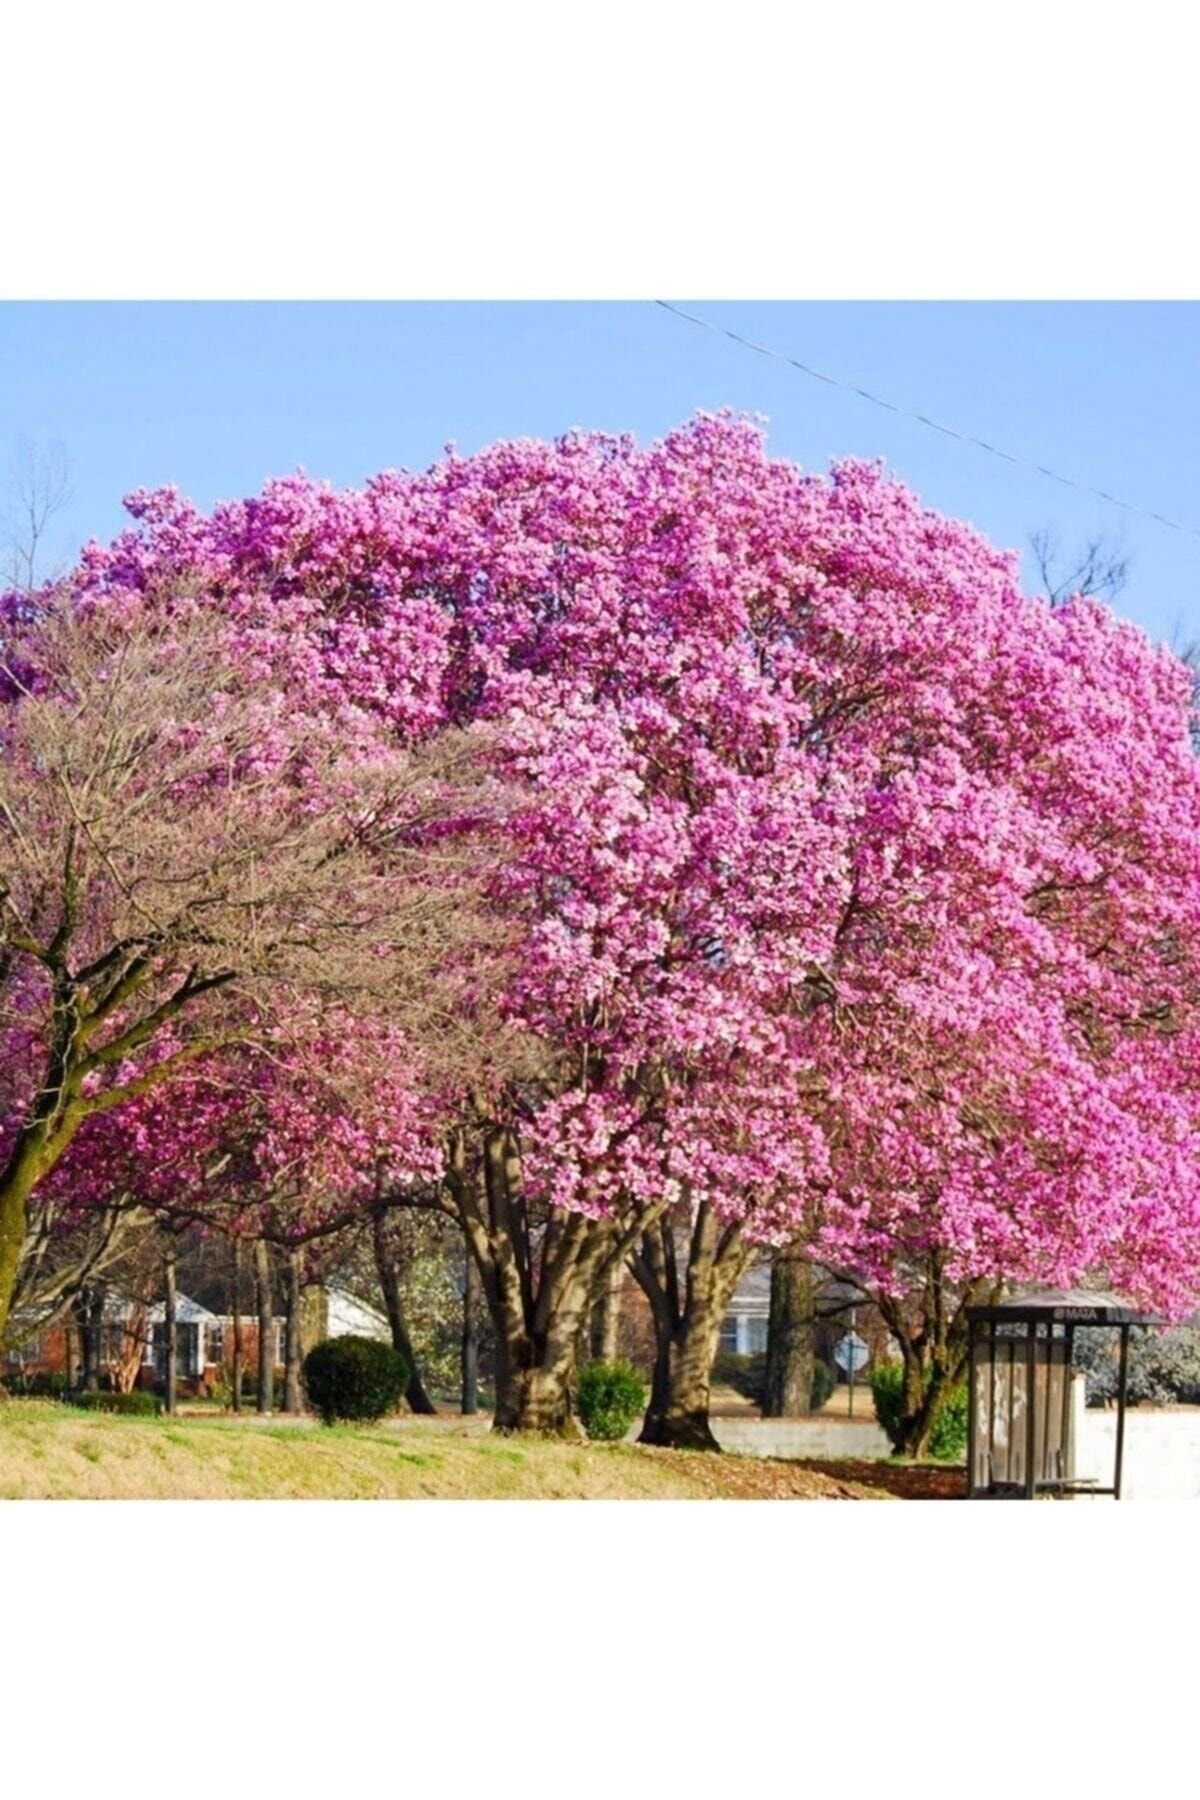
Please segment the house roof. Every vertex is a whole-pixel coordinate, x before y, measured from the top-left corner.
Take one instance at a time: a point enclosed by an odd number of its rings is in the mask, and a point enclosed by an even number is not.
[[[219,1317],[186,1295],[179,1293],[176,1298],[175,1310],[177,1323],[194,1323],[215,1324],[220,1323]],[[165,1304],[160,1302],[147,1308],[147,1319],[153,1323],[162,1323],[165,1318]]]
[[[390,1338],[390,1325],[384,1314],[339,1283],[328,1283],[325,1288],[331,1313],[335,1311],[345,1318],[364,1326],[369,1325],[381,1334]]]

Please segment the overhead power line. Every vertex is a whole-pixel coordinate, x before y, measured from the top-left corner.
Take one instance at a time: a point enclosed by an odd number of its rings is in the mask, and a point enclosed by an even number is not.
[[[894,403],[858,385],[823,372],[786,353],[756,342],[728,328],[663,300],[656,300],[654,304],[677,317],[727,339],[762,356],[781,362],[822,383],[842,389],[874,405],[940,434],[971,445],[1010,464],[1037,474],[1180,533],[1200,538],[1200,528],[1177,521],[1159,512],[1136,504],[1060,473],[1046,466],[1015,455],[975,435],[961,431]]]

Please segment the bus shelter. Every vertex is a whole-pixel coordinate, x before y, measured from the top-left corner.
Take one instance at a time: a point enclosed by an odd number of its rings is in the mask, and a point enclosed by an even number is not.
[[[1160,1322],[1113,1294],[1049,1289],[993,1305],[969,1307],[968,1420],[968,1498],[1031,1498],[1087,1493],[1120,1497],[1123,1457],[1130,1329]],[[1114,1468],[1111,1487],[1075,1475],[1071,1401],[1074,1337],[1079,1327],[1108,1329],[1119,1333],[1117,1407]]]

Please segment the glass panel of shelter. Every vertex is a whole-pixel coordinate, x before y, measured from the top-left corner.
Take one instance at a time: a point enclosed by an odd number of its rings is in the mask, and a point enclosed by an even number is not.
[[[1009,1492],[1028,1489],[1030,1454],[1030,1402],[1032,1397],[1032,1463],[1035,1488],[1049,1489],[1071,1480],[1071,1328],[1048,1323],[990,1324],[975,1339],[972,1360],[973,1410],[976,1418],[970,1485],[973,1491]]]

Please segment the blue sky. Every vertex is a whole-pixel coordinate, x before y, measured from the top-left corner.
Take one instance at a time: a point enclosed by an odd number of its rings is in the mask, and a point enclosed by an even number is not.
[[[424,466],[451,440],[465,451],[507,435],[549,436],[576,425],[654,437],[700,408],[727,406],[767,415],[771,449],[816,469],[843,454],[882,457],[934,507],[973,522],[999,544],[1021,548],[1034,528],[1053,526],[1068,546],[1101,529],[1131,558],[1131,580],[1117,607],[1158,637],[1200,635],[1200,536],[1178,534],[940,436],[672,317],[647,303],[269,303],[207,304],[0,304],[0,469],[24,440],[62,442],[70,458],[75,497],[54,526],[49,558],[65,562],[89,535],[108,537],[121,525],[120,496],[131,488],[173,482],[201,504],[255,490],[265,477],[300,467],[346,485],[381,467]],[[1200,305],[1185,303],[723,303],[664,297],[888,399],[1200,530]]]

